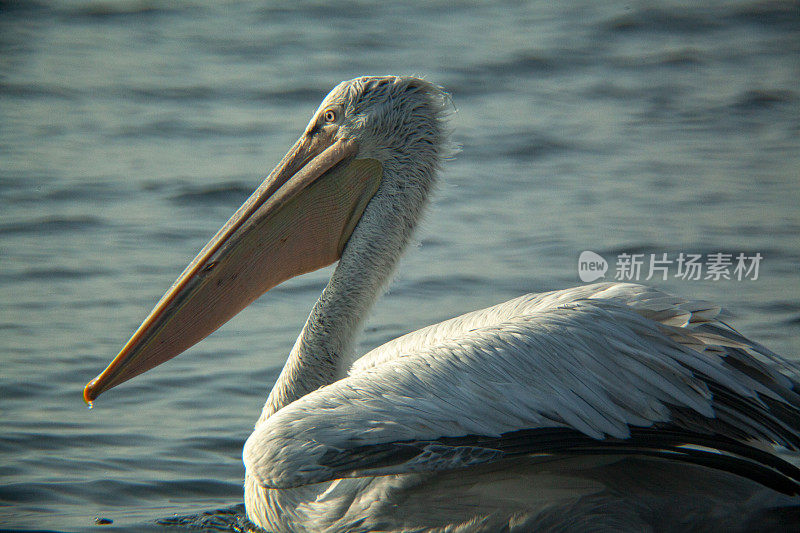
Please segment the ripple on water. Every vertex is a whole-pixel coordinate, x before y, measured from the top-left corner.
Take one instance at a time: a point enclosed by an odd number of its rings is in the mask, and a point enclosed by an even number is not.
[[[103,228],[106,224],[103,219],[94,216],[86,215],[74,215],[70,216],[48,216],[4,224],[0,224],[0,234],[19,234],[54,235],[72,232],[80,232],[92,230],[97,230]]]
[[[188,184],[180,187],[180,190],[169,198],[172,202],[182,205],[210,205],[216,207],[225,204],[240,206],[248,196],[253,192],[254,188],[252,184],[238,181],[224,182],[207,185],[194,186]]]

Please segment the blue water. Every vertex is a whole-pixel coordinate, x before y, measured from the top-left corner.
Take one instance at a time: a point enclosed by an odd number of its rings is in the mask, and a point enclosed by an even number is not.
[[[454,100],[453,137],[463,150],[445,166],[437,195],[388,295],[377,305],[362,341],[365,350],[411,329],[524,293],[577,285],[579,253],[590,249],[609,261],[608,278],[620,253],[762,254],[758,279],[707,280],[653,279],[648,282],[679,294],[718,301],[733,312],[736,328],[787,356],[800,356],[800,10],[798,2],[657,2],[428,2],[405,6],[387,2],[281,4],[110,0],[103,2],[0,2],[0,424],[0,528],[84,531],[164,529],[157,521],[180,514],[187,529],[240,527],[243,470],[239,453],[266,395],[330,270],[313,273],[276,288],[208,339],[175,360],[104,395],[90,412],[81,401],[81,388],[107,364],[181,270],[293,143],[325,93],[339,81],[363,74],[419,74],[449,89]],[[94,525],[94,517],[111,519],[111,526]]]

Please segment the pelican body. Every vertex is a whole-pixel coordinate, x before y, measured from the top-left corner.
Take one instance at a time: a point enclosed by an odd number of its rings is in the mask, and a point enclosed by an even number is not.
[[[800,524],[800,471],[794,463],[800,444],[800,403],[796,366],[722,323],[719,306],[679,298],[640,285],[605,283],[522,297],[407,334],[355,359],[355,339],[370,308],[387,283],[422,214],[448,148],[446,127],[449,99],[441,89],[417,77],[361,77],[338,85],[324,100],[298,141],[261,185],[190,264],[103,373],[85,387],[85,401],[173,357],[204,338],[263,293],[292,277],[339,261],[296,342],[244,449],[246,507],[249,520],[268,531],[780,531]]]

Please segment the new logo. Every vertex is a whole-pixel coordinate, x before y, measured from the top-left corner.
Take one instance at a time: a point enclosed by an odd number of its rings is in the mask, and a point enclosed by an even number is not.
[[[582,282],[592,282],[603,277],[608,269],[608,264],[604,258],[596,253],[588,250],[582,252],[579,257],[578,264],[578,274]]]

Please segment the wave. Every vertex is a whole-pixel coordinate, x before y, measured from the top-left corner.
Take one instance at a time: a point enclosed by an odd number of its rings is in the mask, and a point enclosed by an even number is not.
[[[48,216],[25,221],[9,223],[0,225],[0,234],[47,234],[51,235],[60,233],[77,232],[100,229],[107,224],[100,218],[86,215],[79,215],[77,216]]]
[[[199,186],[184,185],[181,191],[171,196],[169,200],[177,204],[186,205],[205,205],[218,206],[226,204],[239,205],[252,193],[255,185],[237,181],[233,182],[221,183]]]

